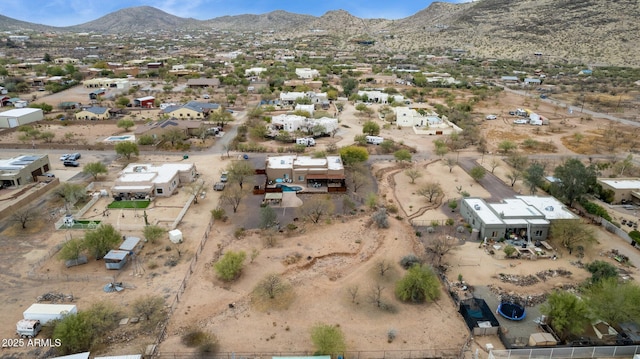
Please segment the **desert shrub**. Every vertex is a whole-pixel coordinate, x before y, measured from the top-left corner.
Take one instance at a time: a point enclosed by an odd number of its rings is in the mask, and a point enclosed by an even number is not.
[[[591,282],[594,283],[598,282],[604,279],[612,278],[616,278],[618,274],[617,268],[613,265],[609,263],[604,261],[597,260],[592,262],[585,266],[585,269],[591,273]]]
[[[629,237],[636,243],[639,243],[640,245],[640,232],[636,230],[635,230],[628,232]]]
[[[445,221],[445,225],[449,226],[453,226],[455,222],[454,219],[450,218],[449,218]]]
[[[378,228],[389,228],[388,216],[385,208],[380,208],[379,210],[375,212],[372,216],[372,218],[375,224],[376,224]]]
[[[393,214],[397,214],[399,210],[397,206],[393,204],[390,204],[386,206],[386,208],[387,212]]]
[[[148,135],[141,135],[138,139],[138,144],[143,145],[151,145],[155,143],[155,138],[154,140],[153,136],[146,134]]]
[[[607,220],[607,221],[611,221],[612,219],[606,209],[599,205],[595,203],[586,200],[582,200],[580,204],[582,205],[585,210],[589,213],[600,217]]]
[[[246,256],[245,252],[241,251],[236,252],[232,251],[228,251],[219,261],[214,264],[214,268],[219,278],[225,281],[231,281],[237,278],[240,274],[242,270],[244,260]]]
[[[401,259],[400,264],[404,269],[408,269],[414,266],[415,265],[420,265],[421,261],[417,256],[413,254],[410,254],[405,256]]]
[[[245,228],[241,227],[239,228],[237,228],[234,232],[234,237],[237,239],[242,238],[245,234]]]
[[[505,254],[507,257],[511,257],[516,251],[516,248],[512,245],[507,245],[503,250]]]
[[[220,207],[218,207],[216,208],[211,210],[211,213],[214,219],[219,220],[223,219],[224,218],[226,213],[225,212],[224,208]]]
[[[339,327],[325,324],[318,324],[311,328],[311,338],[316,350],[316,354],[321,355],[332,355],[343,354],[346,349],[346,342],[343,333]]]
[[[145,322],[150,324],[145,326],[149,330],[153,330],[159,322],[165,318],[165,300],[160,296],[147,295],[135,300],[132,305],[132,310],[133,314],[145,319]]]

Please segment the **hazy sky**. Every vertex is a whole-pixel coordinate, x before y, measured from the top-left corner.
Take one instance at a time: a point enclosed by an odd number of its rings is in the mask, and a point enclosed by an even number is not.
[[[284,10],[295,13],[319,16],[330,10],[343,9],[355,16],[363,18],[375,18],[398,19],[412,15],[430,5],[433,0],[321,0],[317,2],[311,2],[299,0],[160,0],[154,1],[140,0],[2,0],[0,8],[0,14],[14,19],[53,26],[68,26],[82,24],[123,8],[146,5],[155,7],[175,16],[204,20],[226,15],[255,14],[261,14],[276,10]],[[467,2],[472,0],[443,0],[454,3]]]

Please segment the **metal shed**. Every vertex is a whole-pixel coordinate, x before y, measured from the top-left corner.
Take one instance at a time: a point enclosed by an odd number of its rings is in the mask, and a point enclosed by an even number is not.
[[[103,258],[105,262],[106,269],[119,269],[123,268],[127,261],[127,258],[129,254],[129,251],[119,250],[112,250],[106,254]]]
[[[137,237],[125,237],[125,239],[121,245],[119,246],[119,250],[127,251],[129,252],[133,252],[136,248],[140,242],[141,239]]]

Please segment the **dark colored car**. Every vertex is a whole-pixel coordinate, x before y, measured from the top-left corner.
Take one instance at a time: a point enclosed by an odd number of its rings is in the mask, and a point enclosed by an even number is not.
[[[79,167],[80,163],[76,161],[70,160],[66,160],[68,161],[64,161],[63,164],[66,167]]]

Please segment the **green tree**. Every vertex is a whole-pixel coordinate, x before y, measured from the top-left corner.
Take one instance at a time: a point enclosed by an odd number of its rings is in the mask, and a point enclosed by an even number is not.
[[[53,106],[45,103],[32,103],[27,107],[32,108],[37,108],[41,109],[44,113],[48,113],[52,111],[53,110]]]
[[[131,120],[127,119],[122,119],[117,122],[117,127],[120,128],[124,129],[124,131],[128,131],[129,129],[135,125],[135,122]]]
[[[596,241],[592,228],[582,224],[579,220],[563,219],[558,220],[554,220],[551,224],[550,233],[552,238],[558,241],[560,245],[568,249],[570,254],[579,245],[586,246]]]
[[[544,166],[538,162],[533,162],[523,173],[525,184],[528,186],[530,194],[535,195],[539,186],[541,188],[544,183]]]
[[[344,335],[340,328],[332,325],[324,324],[316,324],[311,329],[311,339],[316,349],[315,353],[319,355],[338,355],[343,354],[346,350],[346,343]]]
[[[380,132],[380,127],[376,122],[372,121],[366,121],[363,125],[362,133],[372,136],[377,136]],[[367,108],[369,107],[364,106]]]
[[[90,350],[94,335],[90,319],[86,313],[80,313],[67,315],[56,324],[51,338],[59,340],[60,346],[55,349],[59,354],[66,355]]]
[[[265,229],[271,228],[272,227],[276,225],[277,221],[277,215],[273,208],[267,205],[267,206],[262,207],[260,210],[260,228]]]
[[[219,109],[221,110],[211,112],[208,117],[209,121],[213,122],[214,123],[218,126],[222,128],[229,122],[233,121],[234,119],[233,115],[229,112],[223,109]]]
[[[470,170],[469,175],[477,182],[481,180],[485,175],[486,174],[486,170],[484,167],[480,166],[475,166]]]
[[[596,260],[586,265],[585,268],[592,276],[590,280],[593,283],[612,278],[617,278],[618,274],[617,268],[613,265],[607,262],[599,260]]]
[[[156,225],[148,225],[144,227],[143,234],[144,238],[148,241],[153,244],[154,243],[167,233],[166,229]]]
[[[615,276],[608,278],[604,278],[588,286],[584,292],[584,296],[588,307],[592,312],[594,317],[613,325],[625,322],[638,322],[640,319],[640,308],[637,304],[640,299],[640,287],[631,281],[620,283]]]
[[[339,153],[345,166],[350,166],[359,163],[364,162],[368,160],[368,153],[366,149],[361,147],[355,146],[348,146],[340,149]]]
[[[58,254],[58,258],[65,261],[70,260],[75,260],[79,258],[82,254],[85,248],[85,242],[78,238],[73,238],[65,242]]]
[[[137,144],[133,142],[127,141],[123,141],[118,143],[117,143],[114,148],[115,148],[116,154],[124,156],[128,161],[134,153],[136,155],[139,155],[139,149]]]
[[[231,281],[236,279],[241,273],[243,267],[243,263],[246,257],[246,253],[242,251],[235,252],[233,251],[229,251],[224,254],[223,258],[214,264],[214,268],[219,278],[225,281]]]
[[[122,97],[117,98],[116,102],[116,106],[119,108],[123,108],[128,107],[126,106],[130,104],[130,100],[129,98],[125,96],[120,96]]]
[[[416,264],[411,267],[407,272],[404,277],[397,282],[395,290],[395,294],[400,300],[418,303],[436,301],[440,295],[440,284],[436,275],[431,267],[427,266],[423,266]]]
[[[358,80],[350,77],[344,77],[341,79],[341,83],[343,90],[343,92],[346,97],[350,97],[356,88],[357,89],[358,84]]]
[[[586,302],[569,292],[559,291],[555,291],[547,297],[547,301],[541,307],[541,312],[547,316],[551,326],[559,337],[561,341],[565,341],[570,335],[578,335],[582,333],[587,325],[590,323],[589,312]]]
[[[84,238],[86,246],[89,251],[97,260],[101,259],[122,240],[122,235],[110,224],[101,224],[97,229],[93,230],[87,231]]]
[[[85,165],[82,172],[88,174],[90,174],[96,181],[97,179],[99,174],[107,174],[108,172],[106,165],[101,162],[93,162]]]
[[[406,149],[400,149],[394,153],[394,158],[395,156],[396,160],[401,162],[406,161],[411,161],[412,157],[411,153]]]
[[[595,187],[596,183],[596,173],[593,165],[586,167],[579,159],[573,158],[565,160],[564,164],[555,168],[554,175],[559,181],[552,184],[551,191],[553,195],[561,197],[567,202],[570,207],[573,206],[574,201],[579,200],[587,193]]]

